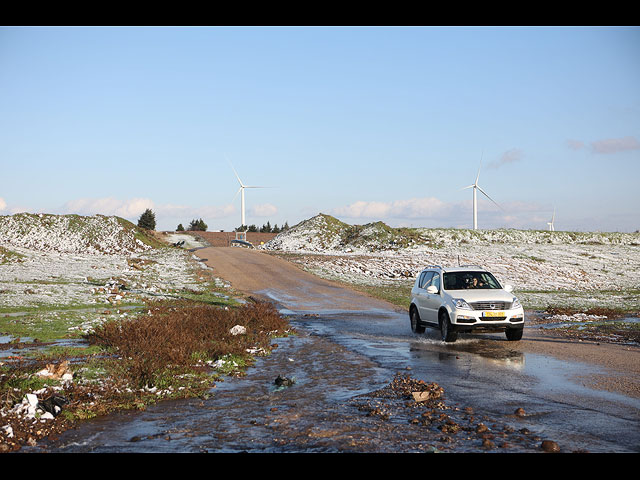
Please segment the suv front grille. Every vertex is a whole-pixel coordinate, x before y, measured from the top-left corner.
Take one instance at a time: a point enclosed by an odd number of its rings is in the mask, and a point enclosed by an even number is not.
[[[469,304],[473,310],[506,310],[510,309],[512,304],[511,302],[495,301],[484,301],[482,302],[474,302]]]

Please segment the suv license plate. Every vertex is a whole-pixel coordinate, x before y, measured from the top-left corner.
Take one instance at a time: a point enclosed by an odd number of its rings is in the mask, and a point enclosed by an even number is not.
[[[484,317],[506,317],[505,312],[501,311],[488,311],[484,312]]]

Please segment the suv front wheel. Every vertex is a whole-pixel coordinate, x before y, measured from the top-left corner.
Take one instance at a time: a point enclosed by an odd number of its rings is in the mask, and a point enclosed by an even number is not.
[[[505,331],[506,336],[508,341],[517,341],[521,340],[523,333],[523,328],[507,328]]]
[[[441,334],[442,341],[450,343],[457,341],[457,332],[453,331],[453,328],[450,321],[448,313],[446,311],[442,311],[439,315],[439,322]]]

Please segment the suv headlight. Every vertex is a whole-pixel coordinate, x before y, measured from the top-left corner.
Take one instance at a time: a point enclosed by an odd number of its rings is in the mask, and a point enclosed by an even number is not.
[[[515,297],[514,297],[512,305],[512,309],[519,308],[523,307],[522,306],[519,300]]]
[[[452,299],[453,303],[455,307],[460,309],[473,310],[470,306],[465,300],[461,299]]]

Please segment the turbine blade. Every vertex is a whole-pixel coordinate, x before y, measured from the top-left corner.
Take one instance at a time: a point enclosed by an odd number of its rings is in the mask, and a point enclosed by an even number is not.
[[[233,203],[240,192],[241,191],[243,187],[240,187],[234,196],[232,200],[232,204]]]
[[[233,171],[240,185],[243,186],[242,182],[238,174],[235,169],[227,157],[227,160]],[[225,157],[226,159],[226,154]]]
[[[470,185],[465,187],[464,187],[459,190],[462,190],[475,187],[475,185]]]
[[[481,187],[477,186],[478,190],[482,193],[497,206],[502,210],[504,210],[501,206],[492,199],[487,193],[483,191]]]
[[[483,156],[483,152],[482,150],[481,156],[480,163],[476,180],[475,185],[477,185],[478,184],[479,176],[481,168],[482,160]]]

